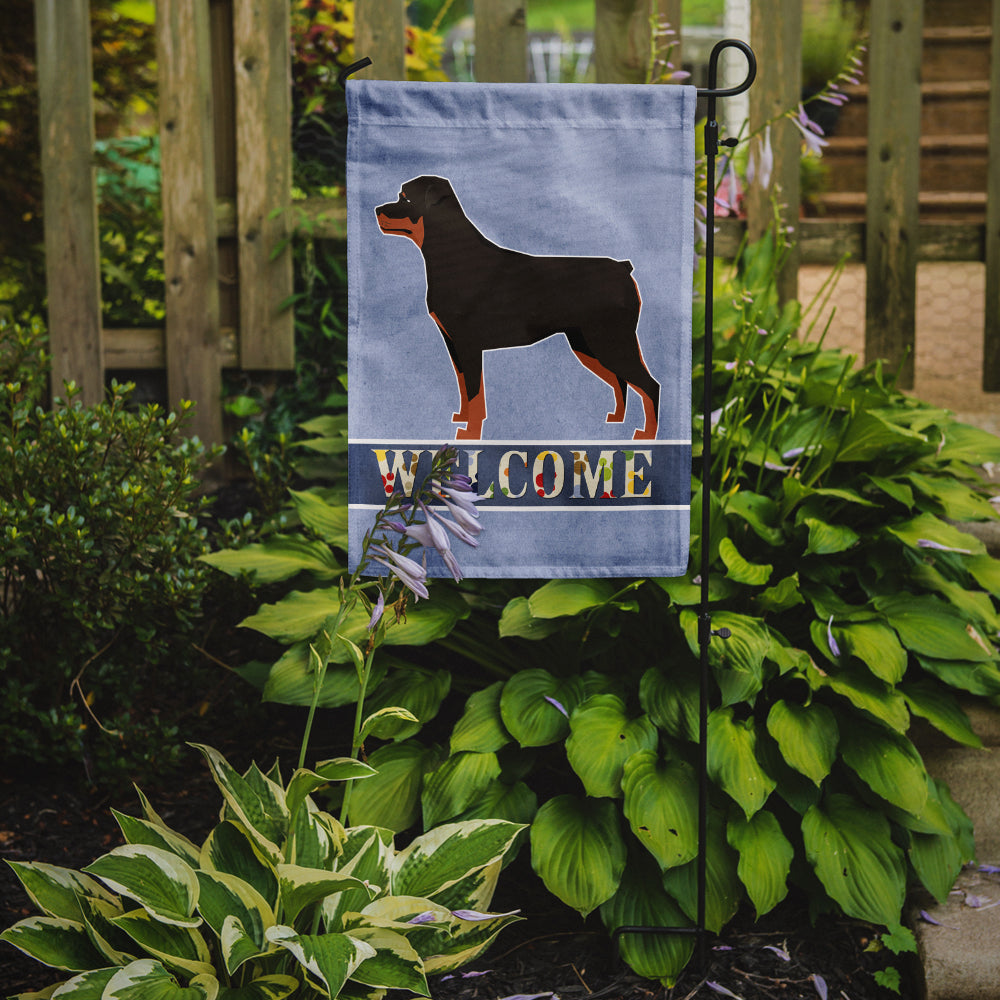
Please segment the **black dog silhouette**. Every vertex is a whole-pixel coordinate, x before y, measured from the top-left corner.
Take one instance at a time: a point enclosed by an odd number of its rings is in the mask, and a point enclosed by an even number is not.
[[[466,216],[448,179],[422,175],[403,184],[397,201],[374,209],[382,233],[408,237],[421,249],[426,269],[428,312],[441,331],[455,370],[461,403],[452,420],[466,425],[455,433],[457,439],[480,439],[487,412],[482,374],[482,351],[531,345],[557,333],[563,333],[579,362],[614,391],[614,409],[607,415],[607,422],[624,422],[627,384],[643,399],[644,426],[635,430],[633,439],[656,438],[660,386],[645,366],[636,332],[642,302],[630,262],[603,257],[537,256],[502,247],[487,239]]]

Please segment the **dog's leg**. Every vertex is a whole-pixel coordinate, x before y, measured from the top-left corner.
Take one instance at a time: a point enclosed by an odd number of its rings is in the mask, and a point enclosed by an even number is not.
[[[463,405],[461,414],[455,415],[465,421],[465,428],[456,430],[456,440],[477,440],[481,438],[483,423],[487,415],[485,388],[483,376],[481,354],[473,358],[468,356],[456,362],[456,372],[460,365],[463,372],[460,383],[463,393]]]
[[[452,415],[452,422],[465,422],[468,420],[469,406],[469,401],[464,374],[456,368],[455,372],[460,396],[460,409]]]
[[[658,409],[659,385],[651,379],[655,388],[652,396],[642,389],[633,384],[632,388],[636,390],[643,402],[644,416],[644,426],[635,430],[633,434],[633,440],[650,440],[655,439],[658,427]]]

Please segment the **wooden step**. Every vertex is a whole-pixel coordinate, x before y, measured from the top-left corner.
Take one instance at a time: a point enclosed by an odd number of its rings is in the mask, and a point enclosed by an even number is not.
[[[922,84],[921,135],[945,135],[960,127],[963,133],[986,133],[988,129],[989,99],[989,80],[935,81]],[[842,108],[835,135],[840,136],[867,135],[869,86],[863,83],[846,89],[850,101]]]
[[[992,31],[989,25],[977,25],[968,27],[952,26],[926,27],[923,34],[923,51],[920,76],[925,83],[966,80],[988,80],[990,75],[990,51]]]
[[[986,135],[922,136],[920,140],[920,188],[929,191],[985,191],[987,184],[988,158],[988,144]],[[866,187],[868,142],[865,136],[832,136],[823,153],[829,168],[829,181],[833,191],[861,191]]]
[[[921,220],[943,220],[981,223],[985,217],[986,201],[986,192],[919,192],[919,209]],[[819,196],[815,199],[826,217],[833,218],[865,220],[867,199],[863,191],[849,192],[830,192]]]

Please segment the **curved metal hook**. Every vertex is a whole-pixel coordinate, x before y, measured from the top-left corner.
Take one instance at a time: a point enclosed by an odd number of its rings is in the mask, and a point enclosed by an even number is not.
[[[709,88],[700,88],[697,92],[698,96],[712,98],[734,96],[747,91],[754,81],[757,73],[756,57],[751,47],[746,42],[736,39],[723,39],[714,46],[710,55],[709,64]],[[743,52],[747,60],[748,66],[748,72],[744,81],[736,87],[717,89],[718,62],[721,52],[727,48],[736,48]]]
[[[337,82],[342,90],[346,89],[346,82],[348,77],[372,64],[372,60],[367,56],[341,69],[337,77]]]

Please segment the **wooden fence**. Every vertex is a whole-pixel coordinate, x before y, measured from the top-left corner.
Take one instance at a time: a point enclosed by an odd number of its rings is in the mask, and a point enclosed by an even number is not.
[[[293,366],[293,317],[282,305],[292,291],[291,253],[277,251],[292,233],[290,111],[289,0],[157,0],[157,25],[166,284],[166,328],[110,331],[101,327],[87,0],[36,0],[51,350],[54,386],[73,378],[87,402],[101,398],[107,369],[166,369],[169,401],[187,398],[198,402],[196,432],[205,441],[222,441],[221,369],[280,371]],[[985,261],[987,270],[984,389],[1000,390],[1000,141],[1000,0],[993,0],[987,223],[919,222],[918,185],[922,0],[870,0],[867,214],[864,222],[786,218],[798,241],[781,279],[783,295],[794,296],[799,263],[836,262],[846,253],[867,265],[866,355],[897,363],[911,350],[903,384],[912,384],[917,261]],[[799,102],[802,0],[753,0],[751,32],[760,72],[750,95],[751,128]],[[595,0],[594,60],[598,82],[641,82],[645,77],[650,11],[679,26],[682,0]],[[525,0],[475,0],[477,80],[517,82],[526,78]],[[732,254],[746,226],[756,236],[772,218],[771,196],[792,207],[799,204],[799,137],[792,126],[774,130],[776,168],[768,189],[749,191],[746,223],[726,219],[716,244],[719,255]],[[405,0],[357,0],[356,51],[374,59],[366,75],[396,80],[404,76]],[[313,236],[343,239],[344,203],[315,200],[299,205],[295,216],[310,218]]]

